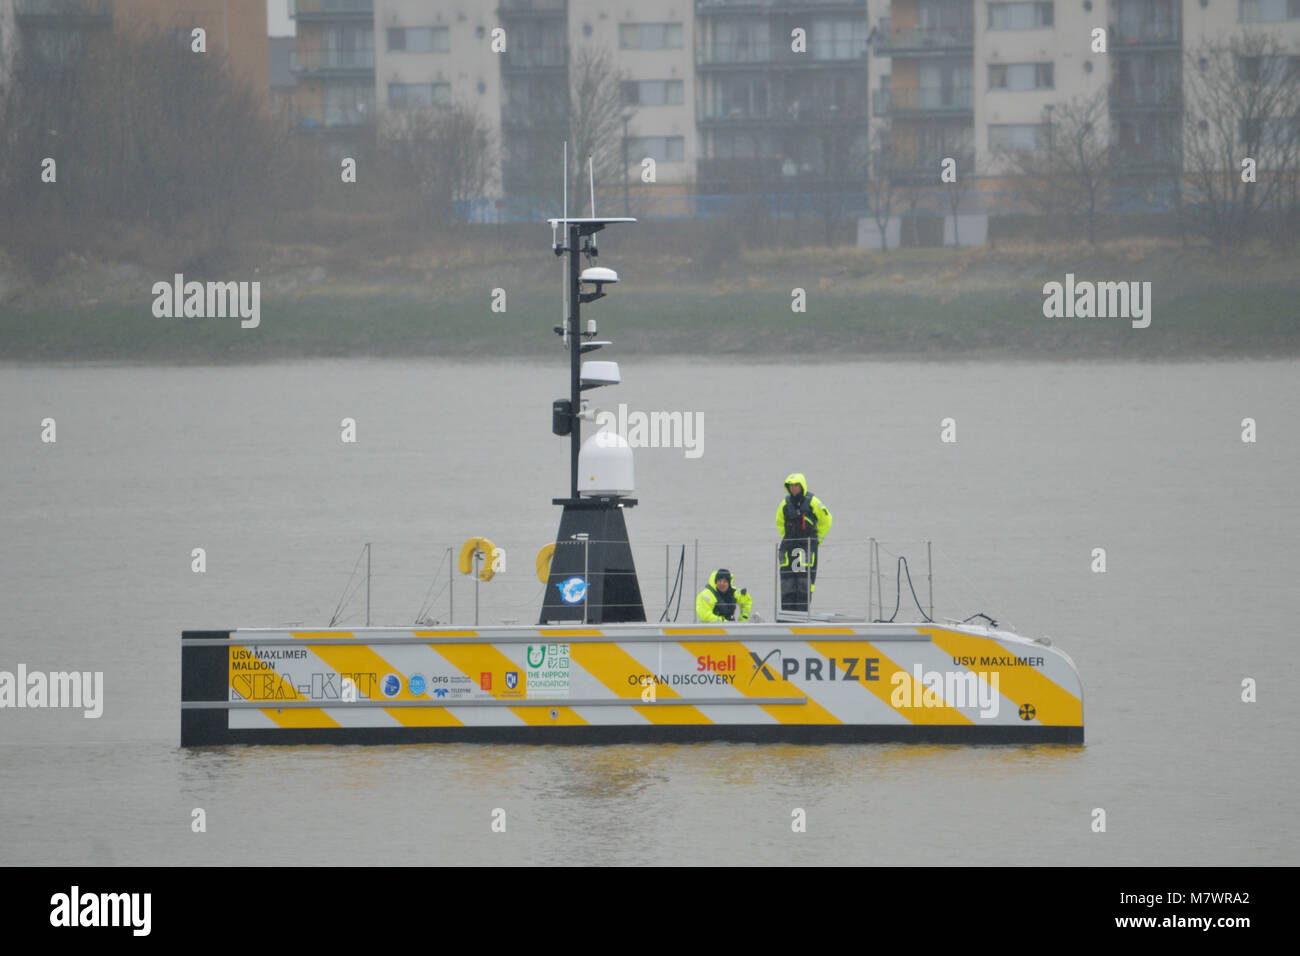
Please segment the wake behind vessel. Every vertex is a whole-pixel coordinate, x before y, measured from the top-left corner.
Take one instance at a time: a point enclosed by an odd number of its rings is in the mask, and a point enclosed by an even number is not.
[[[569,394],[552,405],[552,431],[570,440],[570,484],[555,541],[538,570],[546,585],[537,625],[195,630],[182,633],[181,745],[404,743],[466,741],[580,744],[584,743],[726,741],[825,743],[876,741],[972,743],[1083,743],[1082,687],[1072,660],[1045,640],[1032,640],[989,623],[937,623],[918,606],[919,623],[876,622],[868,620],[777,609],[774,622],[692,624],[648,623],[624,513],[636,504],[631,447],[611,428],[582,440],[582,422],[595,420],[581,394],[622,381],[617,362],[584,360],[583,356],[612,343],[597,340],[595,322],[580,325],[581,305],[603,298],[619,276],[595,264],[595,235],[608,226],[636,220],[595,217],[593,186],[592,217],[563,217],[551,220],[553,252],[566,260],[564,324],[555,328],[570,356]]]

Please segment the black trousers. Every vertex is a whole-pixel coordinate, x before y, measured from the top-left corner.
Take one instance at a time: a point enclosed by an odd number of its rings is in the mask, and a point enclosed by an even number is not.
[[[814,538],[784,538],[781,543],[779,574],[782,610],[808,611],[811,591],[816,582],[818,539]],[[795,551],[802,552],[802,559],[796,560]]]

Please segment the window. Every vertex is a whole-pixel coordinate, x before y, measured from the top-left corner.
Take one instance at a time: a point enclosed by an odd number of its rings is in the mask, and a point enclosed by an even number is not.
[[[649,81],[625,81],[622,86],[623,104],[629,106],[641,106],[645,107],[669,105],[681,105],[684,101],[683,80],[651,80]]]
[[[825,18],[814,20],[812,26],[810,52],[815,60],[849,60],[863,57],[866,47],[867,24],[865,18]]]
[[[679,163],[684,161],[684,137],[676,136],[661,137],[629,137],[628,142],[628,157],[631,162],[638,162],[643,158],[651,158],[658,162],[675,162]]]
[[[1300,56],[1293,55],[1287,56],[1272,56],[1238,57],[1237,61],[1239,78],[1242,82],[1277,84],[1294,80],[1300,77]]]
[[[1053,85],[1053,63],[1025,63],[1023,64],[989,64],[989,88],[1013,91],[1021,91],[1037,89],[1050,89]]]
[[[450,83],[388,83],[388,103],[391,108],[410,108],[444,106],[452,105],[451,88]]]
[[[323,108],[322,120],[324,126],[355,125],[364,122],[374,103],[375,91],[373,83],[325,83],[322,90]]]
[[[414,28],[388,28],[387,33],[387,43],[389,52],[427,53],[432,52],[449,52],[449,27],[416,27]]]
[[[1300,19],[1300,0],[1238,0],[1239,23],[1279,22],[1290,19]]]
[[[1294,140],[1297,134],[1297,125],[1299,121],[1294,118],[1271,117],[1250,119],[1240,118],[1238,122],[1239,141],[1241,145],[1249,147],[1259,146],[1268,147],[1278,147],[1289,143]]]
[[[1040,124],[989,124],[989,152],[997,152],[1005,150],[1034,150],[1044,143],[1047,127]]]
[[[619,30],[621,49],[649,50],[670,49],[681,49],[683,44],[683,28],[681,23],[668,23],[664,24],[621,24]]]
[[[990,2],[988,6],[988,30],[1014,30],[1047,28],[1054,26],[1054,8],[1052,2]]]

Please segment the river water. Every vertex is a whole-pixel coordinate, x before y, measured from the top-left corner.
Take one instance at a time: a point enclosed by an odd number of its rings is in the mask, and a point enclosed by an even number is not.
[[[865,614],[868,538],[883,547],[885,616],[894,610],[894,555],[906,555],[920,602],[930,604],[926,541],[931,541],[935,614],[960,617],[984,610],[1027,636],[1048,636],[1076,661],[1086,693],[1084,747],[683,745],[574,748],[466,745],[179,750],[179,642],[182,629],[327,623],[346,591],[341,624],[365,620],[365,583],[353,575],[364,543],[372,542],[371,617],[375,624],[410,624],[426,599],[432,618],[473,622],[474,587],[457,574],[448,607],[446,549],[481,534],[506,550],[507,569],[478,593],[481,621],[535,621],[542,589],[532,571],[535,551],[553,537],[567,480],[567,443],[550,435],[550,404],[568,385],[559,353],[554,363],[324,362],[228,367],[6,367],[0,370],[0,669],[104,671],[104,715],[96,721],[69,710],[0,709],[0,864],[566,863],[1173,864],[1295,863],[1298,851],[1294,608],[1300,523],[1300,363],[1092,364],[786,364],[624,363],[625,385],[588,394],[610,409],[681,411],[703,426],[693,447],[637,450],[638,507],[627,514],[648,609],[657,618],[665,599],[665,556],[685,559],[684,621],[705,573],[724,563],[770,610],[775,513],[787,472],[799,469],[835,516],[816,593],[821,609]],[[1246,417],[1257,421],[1257,442],[1240,440]],[[1257,702],[1242,702],[1244,679],[1257,681]],[[807,832],[791,832],[794,809],[806,811]],[[192,572],[192,549],[204,548],[206,572]],[[356,420],[356,442],[340,440],[345,418]],[[56,442],[40,440],[45,418],[55,419]],[[203,808],[207,832],[192,832],[193,810]],[[915,619],[905,581],[900,619]],[[495,809],[505,809],[506,832],[492,832]],[[949,417],[957,440],[940,440]]]

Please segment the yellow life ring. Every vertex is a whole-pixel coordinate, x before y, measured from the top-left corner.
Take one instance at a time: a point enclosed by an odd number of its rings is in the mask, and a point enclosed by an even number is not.
[[[496,572],[492,561],[498,549],[490,540],[482,537],[477,537],[466,540],[460,552],[458,566],[461,574],[472,574],[475,552],[482,552],[484,560],[477,574],[480,581],[490,581]]]
[[[553,541],[540,549],[537,555],[536,562],[536,570],[539,581],[544,584],[548,581],[551,561],[556,547]]]

